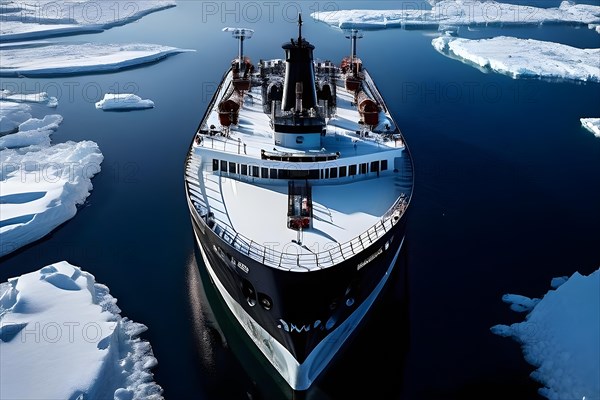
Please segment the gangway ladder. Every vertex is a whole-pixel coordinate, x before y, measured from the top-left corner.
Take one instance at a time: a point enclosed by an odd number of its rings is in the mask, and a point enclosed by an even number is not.
[[[302,184],[298,184],[297,181],[292,180],[288,182],[288,202],[287,225],[288,228],[297,231],[297,244],[302,246],[303,231],[310,228],[313,214],[312,211],[312,190],[307,180]]]

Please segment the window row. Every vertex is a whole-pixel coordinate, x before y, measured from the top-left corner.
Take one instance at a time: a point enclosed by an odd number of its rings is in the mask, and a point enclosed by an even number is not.
[[[289,169],[282,169],[262,167],[254,165],[240,164],[223,160],[213,159],[213,171],[218,171],[259,178],[272,179],[327,179],[340,178],[373,172],[377,173],[388,170],[388,160],[374,161],[368,163],[354,164],[346,166],[334,167],[319,169],[309,169],[305,170]]]

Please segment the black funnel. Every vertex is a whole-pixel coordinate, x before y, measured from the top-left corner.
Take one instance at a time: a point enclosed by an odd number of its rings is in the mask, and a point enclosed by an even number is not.
[[[302,109],[316,108],[317,104],[317,98],[314,78],[313,51],[315,47],[303,38],[301,29],[302,25],[301,15],[299,15],[298,23],[299,27],[299,34],[297,40],[292,39],[281,47],[286,51],[286,70],[282,103],[282,110],[286,111],[294,109],[296,105],[296,91],[297,83],[302,82]]]

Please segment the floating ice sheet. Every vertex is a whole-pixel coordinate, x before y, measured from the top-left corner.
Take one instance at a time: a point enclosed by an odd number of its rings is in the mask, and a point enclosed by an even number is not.
[[[147,329],[144,325],[133,322],[120,316],[120,311],[106,286],[96,283],[93,275],[63,261],[0,284],[0,382],[0,398],[17,400],[24,399],[138,399],[157,400],[162,399],[162,388],[153,382],[153,375],[149,370],[157,364],[149,343],[141,340],[138,336]]]
[[[432,44],[435,49],[442,53],[469,63],[517,78],[524,77],[536,77],[543,78],[600,82],[600,49],[581,49],[557,43],[543,41],[502,36],[489,39],[473,40],[443,36],[433,39]]]
[[[432,9],[408,7],[394,10],[365,10],[358,9],[314,12],[310,15],[315,19],[342,29],[357,28],[363,29],[408,28],[416,29],[437,27],[443,25],[535,25],[551,23],[561,23],[583,25],[600,23],[600,6],[581,4],[574,4],[564,0],[559,7],[551,8],[544,8],[503,3],[491,1],[475,1],[447,0],[434,3]]]
[[[84,1],[37,0],[32,2],[20,1],[5,1],[1,2],[2,12],[2,24],[0,24],[0,41],[28,40],[52,36],[74,34],[98,32],[135,21],[150,13],[176,6],[175,1],[166,0],[120,1],[115,0],[107,1],[83,0]]]
[[[0,243],[0,256],[5,255],[44,236],[76,214],[78,206],[84,203],[92,189],[91,178],[100,171],[100,167],[103,157],[96,143],[88,141],[63,143],[51,146],[50,137],[62,121],[62,116],[57,114],[46,115],[42,118],[34,118],[31,114],[32,110],[30,105],[12,101],[0,100],[0,127],[3,133],[0,137],[0,234],[2,239]]]
[[[89,43],[40,43],[35,46],[22,45],[0,50],[0,56],[2,60],[0,67],[0,76],[12,76],[59,75],[104,72],[119,70],[125,68],[157,61],[171,55],[186,51],[182,49],[166,46],[151,44],[111,44]]]
[[[154,107],[154,102],[148,99],[144,99],[134,94],[111,94],[109,93],[104,95],[104,98],[95,104],[96,108],[107,111],[112,110],[127,110],[146,109]]]
[[[525,321],[508,326],[504,325],[497,325],[491,328],[493,333],[503,336],[511,337],[521,343],[525,359],[538,369],[531,374],[533,378],[546,386],[539,391],[542,395],[552,400],[577,399],[596,400],[600,399],[600,312],[600,269],[586,277],[576,272],[567,280],[545,294],[541,300],[511,295],[506,296],[502,299],[518,309],[525,303],[530,311]],[[558,282],[554,280],[552,285],[556,286]]]
[[[595,136],[600,138],[600,118],[581,118],[580,120],[583,127],[584,127],[595,135]]]

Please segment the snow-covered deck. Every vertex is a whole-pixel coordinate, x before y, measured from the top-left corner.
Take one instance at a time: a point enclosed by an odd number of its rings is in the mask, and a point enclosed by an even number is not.
[[[396,127],[392,119],[384,109],[380,112],[379,118],[380,124],[371,131],[367,132],[367,136],[359,136],[356,132],[364,129],[363,125],[358,124],[360,117],[356,107],[352,105],[353,95],[342,87],[343,82],[339,82],[337,89],[337,109],[336,114],[326,121],[326,136],[322,138],[322,153],[332,153],[339,152],[341,158],[345,157],[371,154],[404,147],[399,135],[394,141],[373,131],[384,132],[387,123],[390,132],[396,131]],[[204,135],[202,143],[195,145],[235,154],[241,154],[261,160],[261,150],[269,151],[275,148],[279,151],[290,153],[299,152],[296,150],[274,145],[273,135],[269,115],[263,112],[261,87],[253,87],[246,97],[239,118],[239,125],[231,127],[228,137],[218,135],[212,136]],[[219,130],[218,104],[225,94],[231,81],[231,72],[221,86],[203,127],[208,130],[212,126]]]
[[[187,182],[191,201],[200,215],[205,216],[210,212],[215,223],[213,230],[227,242],[243,253],[267,265],[288,270],[305,271],[325,268],[337,264],[367,248],[397,223],[407,207],[412,185],[410,174],[391,174],[384,177],[360,180],[350,183],[335,185],[313,185],[313,217],[311,227],[301,233],[287,228],[287,186],[254,184],[220,175],[200,168],[203,186],[189,176],[200,166],[193,157],[188,164]],[[300,237],[301,245],[297,242]]]

